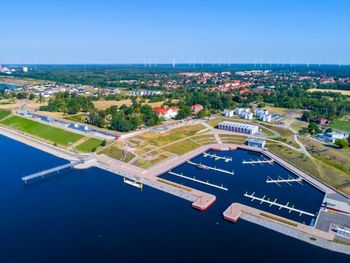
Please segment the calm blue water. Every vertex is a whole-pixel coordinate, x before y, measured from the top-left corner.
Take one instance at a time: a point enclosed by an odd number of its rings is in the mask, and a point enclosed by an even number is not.
[[[242,160],[250,161],[248,160],[269,159],[259,153],[243,150],[238,150],[234,151],[225,151],[221,152],[209,151],[209,153],[221,156],[232,157],[232,162],[225,162],[222,160],[217,160],[200,155],[191,160],[196,163],[200,163],[230,171],[234,171],[234,175],[227,174],[211,170],[206,170],[200,169],[193,165],[185,163],[172,171],[176,173],[191,177],[195,176],[198,179],[226,187],[229,191],[223,191],[219,189],[204,185],[168,174],[163,175],[164,178],[214,194],[217,198],[217,206],[221,207],[220,215],[232,202],[238,202],[300,222],[309,225],[315,217],[306,215],[300,216],[298,213],[283,209],[281,210],[276,206],[271,207],[267,204],[262,204],[258,201],[252,202],[250,198],[244,197],[244,193],[249,193],[261,198],[264,196],[272,201],[276,199],[279,204],[288,204],[296,208],[316,215],[322,203],[324,196],[322,192],[303,181],[302,185],[295,182],[291,183],[291,185],[280,183],[280,187],[275,184],[267,184],[266,180],[268,176],[275,179],[279,176],[283,178],[291,177],[296,178],[295,175],[277,164],[272,165],[268,164],[261,165],[257,164],[251,165],[243,165]]]
[[[226,223],[219,214],[222,213],[219,202],[206,212],[202,213],[192,209],[190,203],[147,187],[142,191],[123,184],[121,177],[96,169],[81,171],[71,170],[45,180],[25,185],[20,180],[21,176],[66,162],[0,135],[0,206],[1,210],[0,229],[0,263],[63,262],[67,263],[88,262],[215,262],[223,260],[227,262],[297,262],[349,262],[349,256],[334,253],[315,247],[241,220],[237,224]]]
[[[10,89],[15,89],[19,87],[19,86],[11,84],[4,84],[0,83],[0,90],[5,88]]]

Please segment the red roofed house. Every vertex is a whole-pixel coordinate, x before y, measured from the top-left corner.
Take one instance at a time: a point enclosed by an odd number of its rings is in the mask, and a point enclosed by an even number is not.
[[[199,114],[197,113],[203,109],[203,106],[200,104],[195,104],[191,106],[191,110],[193,114]]]
[[[158,116],[163,118],[166,119],[175,118],[178,113],[178,108],[174,106],[175,107],[164,108],[166,107],[156,107],[152,109]]]
[[[242,96],[242,94],[248,93],[251,91],[247,89],[244,89],[239,92]]]

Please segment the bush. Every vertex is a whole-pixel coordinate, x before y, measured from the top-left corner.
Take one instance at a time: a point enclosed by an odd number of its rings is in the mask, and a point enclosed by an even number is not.
[[[343,148],[348,147],[348,143],[347,140],[339,139],[337,139],[334,144],[340,148]]]

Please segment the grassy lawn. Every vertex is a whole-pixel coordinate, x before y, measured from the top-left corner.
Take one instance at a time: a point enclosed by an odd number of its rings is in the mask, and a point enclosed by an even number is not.
[[[300,148],[299,146],[294,140],[293,136],[294,136],[293,132],[289,129],[283,127],[279,127],[272,125],[264,124],[260,124],[270,129],[279,133],[280,135],[281,136],[277,138],[277,140],[284,142],[296,148]]]
[[[161,154],[155,157],[154,159],[148,160],[142,157],[138,157],[133,164],[137,166],[145,169],[150,167],[168,158],[169,158],[169,154],[163,153],[165,154]]]
[[[152,132],[147,132],[137,136],[135,138],[153,145],[158,146],[163,146],[170,143],[174,142],[187,137],[195,135],[196,133],[205,129],[205,127],[201,124],[196,124],[196,125],[180,127],[166,132],[161,134]]]
[[[309,152],[316,158],[323,162],[340,170],[349,174],[350,174],[350,165],[349,161],[350,157],[350,153],[346,150],[348,149],[338,149],[334,148],[331,146],[327,146],[320,143],[314,140],[304,136],[300,136],[300,140],[306,147]]]
[[[212,135],[200,135],[190,138],[197,143],[201,145],[213,144],[216,143],[216,140],[214,136]]]
[[[200,147],[200,145],[188,139],[181,141],[170,145],[163,148],[165,150],[169,152],[170,152],[181,155],[182,154],[184,154],[199,147]]]
[[[210,120],[207,122],[210,126],[215,127],[217,127],[220,122],[225,121],[225,119],[221,118],[217,118]]]
[[[13,116],[1,122],[5,125],[16,129],[34,136],[57,144],[66,146],[69,142],[73,143],[79,140],[85,136],[79,134],[68,131],[41,123],[36,121],[31,120],[21,117],[17,116]]]
[[[86,114],[80,114],[76,115],[73,115],[65,117],[64,118],[64,119],[76,122],[80,122],[83,123],[84,121],[85,116],[86,118]]]
[[[308,123],[307,122],[299,121],[293,121],[290,126],[291,126],[292,130],[293,129],[297,132],[298,132],[303,128],[304,128],[308,127]]]
[[[134,158],[136,156],[128,151],[125,155],[122,148],[123,146],[120,144],[118,144],[116,143],[99,152],[99,154],[104,154],[112,158],[126,162],[128,162]]]
[[[272,106],[267,106],[262,109],[267,110],[268,110],[270,114],[273,113],[281,115],[286,115],[289,109],[285,108],[276,107]]]
[[[77,150],[83,152],[92,152],[96,151],[99,146],[101,145],[102,141],[102,140],[94,138],[90,138],[84,142],[80,144],[76,147]]]
[[[94,106],[99,110],[104,110],[112,106],[116,106],[120,107],[121,105],[125,105],[129,106],[132,105],[132,100],[130,99],[126,99],[124,100],[117,101],[113,100],[103,100],[93,101]],[[164,101],[149,103],[151,102],[146,101],[145,104],[147,104],[151,106],[152,107],[160,107],[164,102]]]
[[[220,134],[219,136],[223,143],[241,144],[244,144],[245,140],[246,142],[247,137],[234,135],[224,134]]]
[[[10,115],[11,113],[11,111],[9,110],[0,109],[0,120],[1,120]]]
[[[331,124],[331,126],[332,128],[342,130],[347,132],[350,133],[350,121],[340,120],[334,120]]]

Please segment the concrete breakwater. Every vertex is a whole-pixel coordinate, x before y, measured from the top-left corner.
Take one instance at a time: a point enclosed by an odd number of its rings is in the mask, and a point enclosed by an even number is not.
[[[311,235],[292,228],[275,222],[258,217],[248,214],[243,212],[240,216],[241,219],[245,220],[250,222],[272,230],[277,232],[297,239],[319,247],[336,252],[345,254],[350,255],[350,246],[338,243],[321,238],[316,238]]]
[[[242,219],[250,222],[264,227],[280,233],[323,248],[328,249],[333,251],[350,255],[350,246],[334,242],[335,235],[330,232],[325,232],[299,223],[291,220],[287,220],[281,217],[250,207],[237,203],[233,203],[224,211],[223,215],[225,220],[235,223],[238,219]]]

